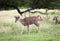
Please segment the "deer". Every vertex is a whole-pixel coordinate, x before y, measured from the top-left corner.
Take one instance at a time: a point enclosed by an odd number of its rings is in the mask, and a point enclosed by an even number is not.
[[[37,15],[39,16],[32,16],[26,17],[22,19],[21,20],[20,16],[15,16],[15,22],[19,21],[23,26],[27,26],[28,33],[29,32],[30,32],[29,28],[30,27],[28,26],[33,24],[37,26],[36,32],[39,32],[39,21],[40,21],[44,20],[40,17],[42,16]],[[23,33],[24,28],[22,26],[22,30],[21,33]]]
[[[60,20],[58,20],[58,16],[54,16],[53,20],[55,21],[55,24],[60,24]]]

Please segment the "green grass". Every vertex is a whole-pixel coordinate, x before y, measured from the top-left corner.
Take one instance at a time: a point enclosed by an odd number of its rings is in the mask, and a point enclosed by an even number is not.
[[[19,33],[21,32],[20,26],[21,27],[19,23],[9,22],[0,22],[0,41],[60,41],[60,24],[54,24],[53,20],[49,20],[51,21],[41,21],[40,26],[40,32],[38,33],[36,33],[36,28],[35,27],[37,26],[31,25],[30,28],[30,34],[28,33],[26,27],[24,30],[24,34]],[[57,13],[57,15],[58,15],[58,14]],[[52,17],[53,17],[53,16],[52,15]],[[8,29],[8,30],[7,31],[7,29]]]
[[[8,23],[6,22],[4,23],[4,22],[2,22],[0,23],[0,27],[4,26],[5,27],[7,26],[7,27],[11,27],[12,28],[12,31],[11,32],[0,32],[0,41],[60,41],[60,24],[56,25],[55,24],[51,25],[52,22],[49,21],[48,22],[45,22],[43,21],[43,22],[41,22],[41,28],[40,28],[40,32],[38,33],[35,32],[35,29],[33,28],[30,30],[30,34],[28,34],[28,32],[26,30],[24,30],[24,34],[22,36],[20,32],[20,27],[19,27],[18,23]],[[43,26],[42,25],[49,25],[47,29],[46,27]],[[35,27],[35,26],[31,26],[31,27]],[[15,31],[17,29],[17,31]],[[49,24],[50,24],[50,25]],[[17,25],[18,25],[18,26]],[[14,29],[13,29],[14,28]]]

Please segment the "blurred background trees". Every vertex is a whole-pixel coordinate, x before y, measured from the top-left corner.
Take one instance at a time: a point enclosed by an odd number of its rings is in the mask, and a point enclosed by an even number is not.
[[[35,8],[45,8],[52,9],[56,9],[60,8],[60,0],[0,0],[0,9],[6,9],[13,8],[13,6],[22,7]]]

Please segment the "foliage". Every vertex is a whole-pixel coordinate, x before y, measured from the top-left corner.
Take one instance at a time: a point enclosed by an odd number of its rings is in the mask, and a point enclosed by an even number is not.
[[[0,0],[0,10],[3,6],[3,8],[7,8],[11,6],[8,5],[13,5],[19,7],[23,7],[21,6],[25,7],[36,8],[50,8],[48,9],[60,8],[60,0]]]
[[[53,9],[59,7],[60,5],[59,6],[60,2],[59,4],[60,0],[55,1],[57,0],[30,0],[30,5],[29,3],[30,7],[35,8],[49,8]]]

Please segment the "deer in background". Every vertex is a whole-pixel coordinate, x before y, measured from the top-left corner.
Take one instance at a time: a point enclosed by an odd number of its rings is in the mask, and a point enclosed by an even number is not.
[[[26,17],[23,19],[22,20],[19,16],[15,16],[15,22],[19,21],[23,26],[27,26],[28,33],[29,31],[30,33],[29,29],[29,25],[33,24],[37,26],[37,27],[36,31],[39,32],[39,21],[43,20],[42,19],[41,16],[37,15],[39,16],[32,16]],[[21,34],[22,33],[23,33],[24,28],[22,27],[21,31],[22,30]]]
[[[53,20],[55,21],[55,24],[59,24],[60,22],[60,20],[58,20],[58,16],[54,16]]]

